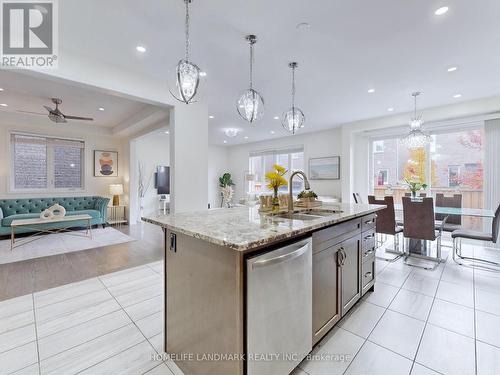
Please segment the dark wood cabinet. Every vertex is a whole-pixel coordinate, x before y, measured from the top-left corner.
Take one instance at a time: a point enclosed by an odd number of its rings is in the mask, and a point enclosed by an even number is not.
[[[352,220],[312,233],[313,242],[313,344],[317,343],[359,300],[365,293],[373,287],[375,279],[375,237],[374,226],[377,215],[370,215]]]

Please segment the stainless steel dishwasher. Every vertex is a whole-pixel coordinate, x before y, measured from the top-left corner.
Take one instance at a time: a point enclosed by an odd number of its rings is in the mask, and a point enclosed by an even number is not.
[[[288,375],[312,349],[312,242],[309,238],[249,259],[247,264],[247,375]]]

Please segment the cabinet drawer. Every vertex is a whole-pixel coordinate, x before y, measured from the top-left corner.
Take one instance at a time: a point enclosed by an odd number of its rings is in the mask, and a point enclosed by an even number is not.
[[[375,248],[375,243],[376,239],[375,228],[371,229],[362,233],[362,249],[363,251],[373,249]]]
[[[361,259],[362,263],[364,263],[368,261],[372,261],[374,259],[375,255],[375,251],[376,251],[374,247],[370,248],[367,248],[362,250]]]
[[[313,252],[317,252],[343,241],[351,237],[357,233],[355,232],[360,232],[361,226],[361,218],[356,219],[345,222],[314,232],[312,236],[313,240]]]
[[[376,214],[372,214],[362,217],[362,231],[366,231],[371,229],[375,227],[376,221]]]
[[[370,288],[373,283],[375,275],[375,261],[374,257],[369,261],[363,262],[362,267],[361,278],[362,290],[363,294]]]

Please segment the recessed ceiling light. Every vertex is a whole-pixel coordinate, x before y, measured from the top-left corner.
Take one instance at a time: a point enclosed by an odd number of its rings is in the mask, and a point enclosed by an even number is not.
[[[199,77],[206,77],[207,75],[207,73],[203,71],[200,71],[199,75],[201,76]]]
[[[375,89],[371,88],[373,89],[370,89],[366,92],[370,93],[370,94],[375,92]]]
[[[237,136],[239,129],[231,128],[227,128],[229,129],[225,129],[225,132],[226,136],[231,138]]]
[[[270,131],[270,134],[275,134],[275,131]]]
[[[141,53],[142,53],[146,52],[146,48],[143,46],[140,45],[136,47],[136,50]]]
[[[5,90],[2,88],[0,88],[0,92],[3,91]]]
[[[246,136],[245,135],[244,139],[248,139],[250,137]]]
[[[100,110],[98,111],[102,111],[106,110],[102,107],[97,108]]]
[[[450,72],[454,72],[458,70],[458,67],[456,66],[452,66],[448,68],[447,71]]]
[[[210,114],[209,119],[214,119],[215,118],[212,114],[211,116]]]
[[[462,96],[462,94],[457,94],[453,95],[453,98],[461,98]]]
[[[8,105],[4,103],[1,103],[0,106],[3,107],[7,107]]]
[[[168,135],[169,133],[169,131],[165,131],[164,133]]]
[[[395,108],[391,107],[387,109],[387,111],[392,112],[395,110],[393,109]]]
[[[309,23],[305,22],[300,22],[302,23],[298,23],[296,27],[299,30],[306,30],[310,29],[311,25]]]
[[[224,140],[223,143],[226,144],[227,142],[227,140]]]
[[[274,116],[274,120],[279,120],[280,117],[278,116]]]
[[[440,16],[443,15],[448,12],[449,8],[446,6],[438,8],[435,12],[435,16],[436,15]]]

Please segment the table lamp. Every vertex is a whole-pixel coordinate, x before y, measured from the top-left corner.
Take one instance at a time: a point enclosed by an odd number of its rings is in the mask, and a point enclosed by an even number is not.
[[[113,206],[117,206],[120,204],[119,200],[119,196],[123,194],[124,193],[123,188],[123,184],[110,184],[109,187],[109,192],[112,196],[113,194]]]

